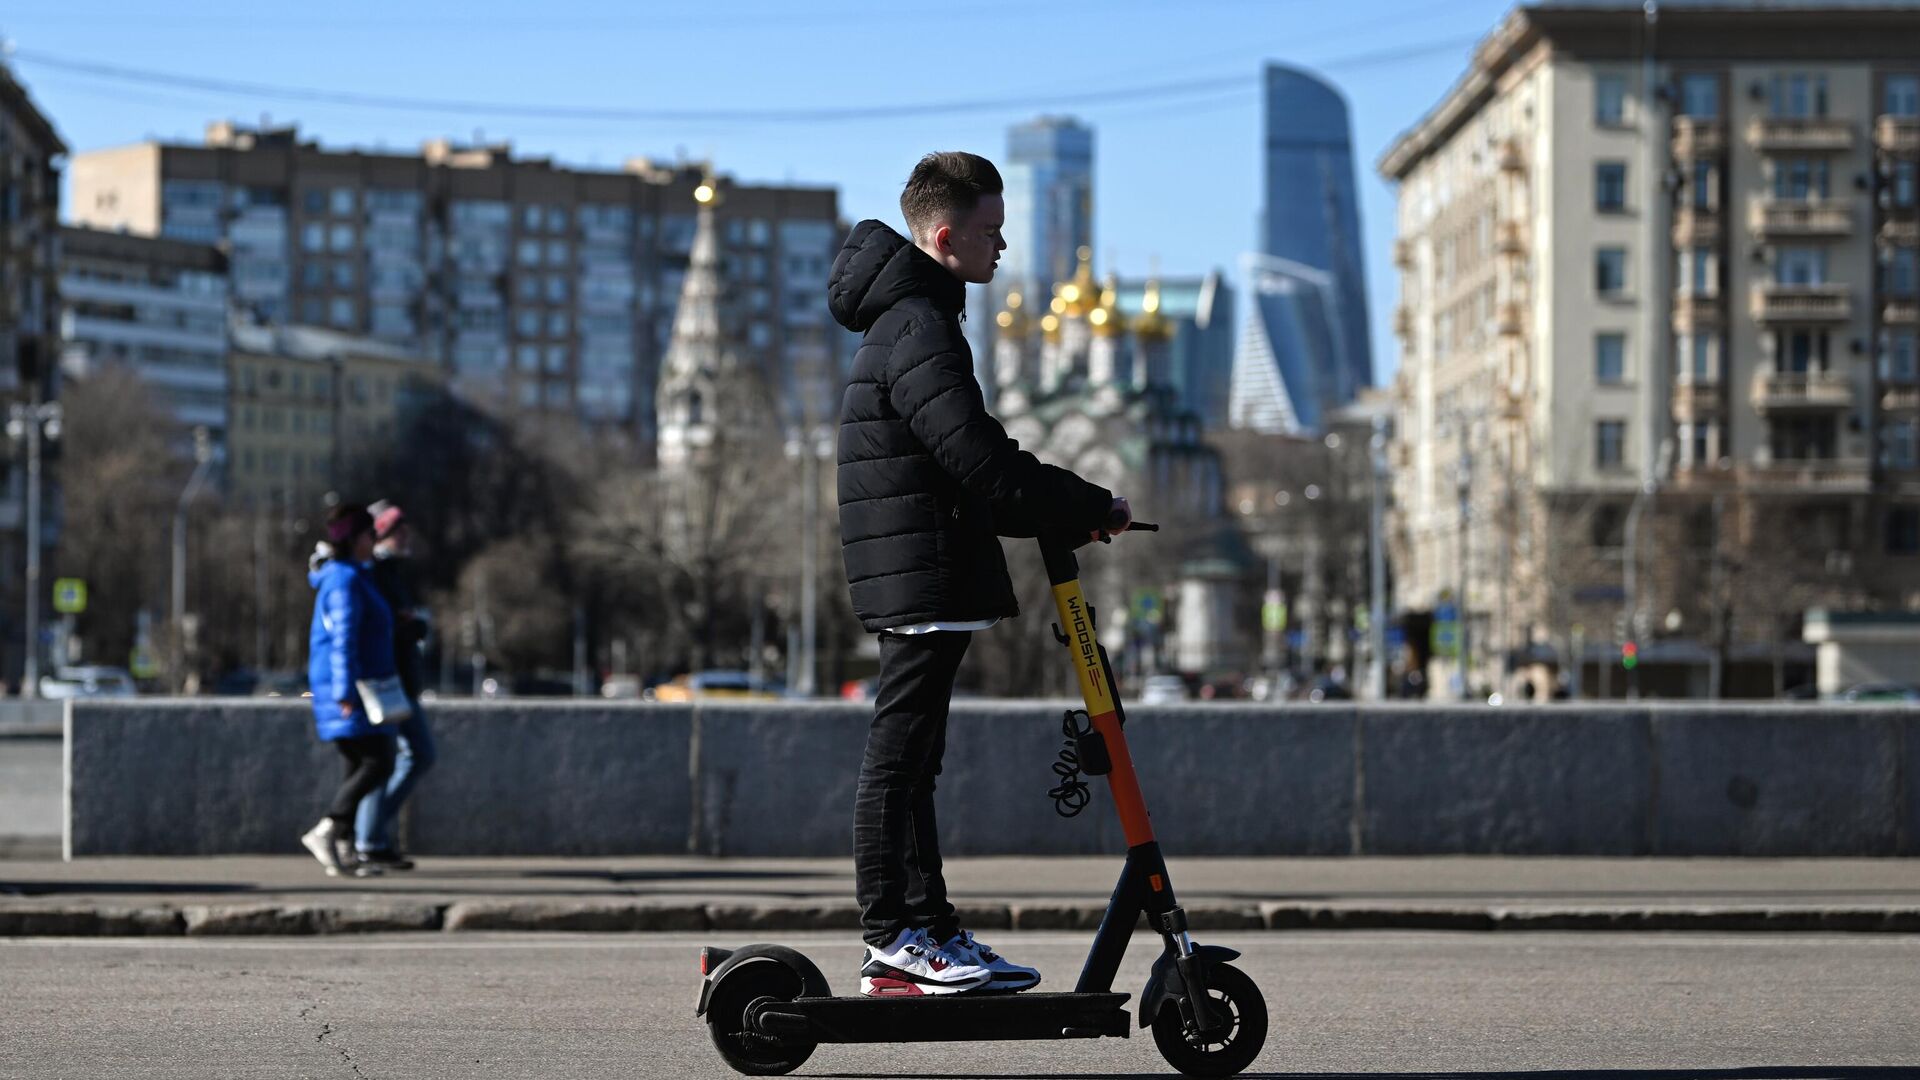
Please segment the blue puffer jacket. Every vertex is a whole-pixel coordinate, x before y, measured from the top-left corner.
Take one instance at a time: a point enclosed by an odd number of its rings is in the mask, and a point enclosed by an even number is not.
[[[393,616],[365,568],[348,560],[334,559],[308,575],[317,593],[310,635],[309,683],[319,738],[326,741],[383,733],[368,720],[354,687],[357,680],[389,677],[396,674],[393,640]],[[354,700],[357,704],[351,716],[343,716],[338,705],[342,700]]]

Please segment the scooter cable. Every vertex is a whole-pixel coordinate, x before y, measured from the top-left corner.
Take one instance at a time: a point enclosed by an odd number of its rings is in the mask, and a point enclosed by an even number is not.
[[[1063,818],[1070,818],[1078,815],[1090,804],[1091,788],[1082,778],[1082,764],[1075,748],[1078,742],[1093,732],[1090,716],[1083,710],[1068,710],[1063,718],[1062,728],[1066,743],[1051,767],[1061,782],[1049,790],[1048,795],[1054,802],[1056,813]]]

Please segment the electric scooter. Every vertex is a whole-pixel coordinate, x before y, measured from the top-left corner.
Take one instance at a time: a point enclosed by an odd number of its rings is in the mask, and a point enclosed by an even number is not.
[[[1142,911],[1162,940],[1163,949],[1140,996],[1138,1023],[1152,1029],[1156,1045],[1168,1063],[1186,1076],[1231,1077],[1251,1064],[1264,1044],[1269,1023],[1264,998],[1253,980],[1229,962],[1240,955],[1232,949],[1194,944],[1149,818],[1124,733],[1124,713],[1104,648],[1097,641],[1094,609],[1083,596],[1074,549],[1088,538],[1075,539],[1041,537],[1042,552],[1059,620],[1053,631],[1072,657],[1085,709],[1068,711],[1062,729],[1070,744],[1053,768],[1063,781],[1051,793],[1062,816],[1072,816],[1087,804],[1088,789],[1079,775],[1106,776],[1128,846],[1121,874],[1072,993],[969,993],[895,998],[833,996],[824,975],[807,957],[788,947],[766,944],[733,949],[709,947],[700,950],[701,987],[695,1015],[705,1018],[716,1049],[732,1068],[747,1075],[784,1075],[803,1065],[819,1043],[856,1043],[1074,1039],[1129,1036],[1128,994],[1111,990],[1121,961]],[[1127,531],[1158,531],[1151,523],[1133,522]]]

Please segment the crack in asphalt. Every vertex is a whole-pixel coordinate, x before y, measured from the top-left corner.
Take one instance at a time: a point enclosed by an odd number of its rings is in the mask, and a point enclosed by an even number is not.
[[[321,1018],[319,1031],[315,1036],[316,1044],[333,1050],[354,1076],[365,1078],[365,1074],[349,1049],[338,1041],[330,1044],[327,1041],[337,1030],[331,1022]],[[322,995],[300,1009],[298,1018],[306,1022],[315,1018],[323,1006],[325,999]],[[333,987],[322,983],[321,991],[323,995]]]

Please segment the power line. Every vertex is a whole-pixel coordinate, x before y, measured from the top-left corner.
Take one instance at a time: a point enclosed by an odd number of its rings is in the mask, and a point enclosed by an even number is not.
[[[1218,96],[1221,92],[1244,88],[1254,81],[1248,74],[1179,80],[1091,91],[859,107],[743,109],[650,109],[526,104],[372,94],[204,77],[71,58],[29,50],[15,50],[13,58],[52,71],[143,86],[298,103],[396,111],[490,117],[632,123],[766,124],[811,124],[918,118],[992,111],[1029,110],[1068,106],[1092,106],[1143,101],[1162,102],[1189,96]],[[1464,48],[1478,40],[1477,36],[1335,58],[1314,65],[1323,70],[1353,69]]]

